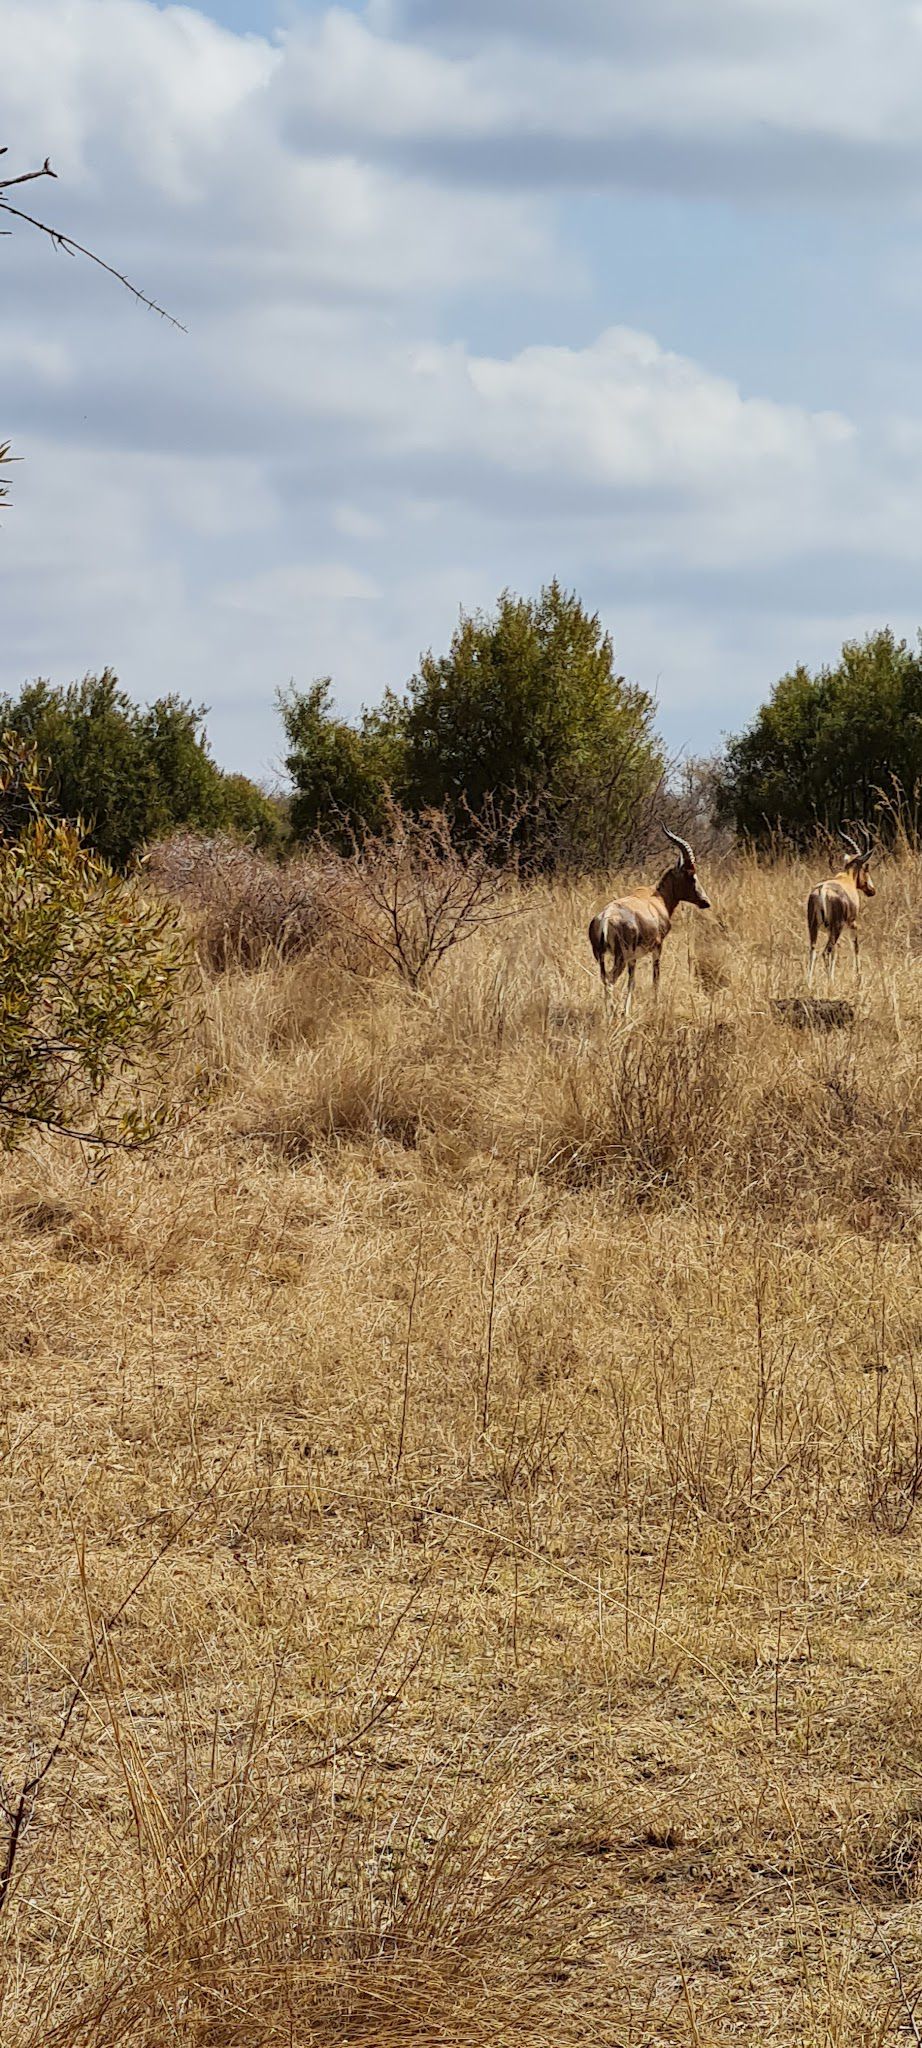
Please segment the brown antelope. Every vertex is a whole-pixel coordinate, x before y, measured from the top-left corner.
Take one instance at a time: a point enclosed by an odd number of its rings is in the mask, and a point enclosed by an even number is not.
[[[840,836],[851,851],[843,869],[814,888],[808,898],[807,911],[810,947],[808,985],[812,984],[820,932],[825,929],[827,937],[823,958],[830,980],[834,979],[837,946],[843,930],[850,929],[853,941],[856,979],[860,976],[858,917],[860,893],[872,898],[876,892],[869,873],[871,841],[866,827],[862,827],[866,843],[863,850],[854,838],[840,827]]]
[[[664,826],[665,835],[680,849],[678,860],[668,868],[655,888],[644,886],[608,904],[590,923],[589,937],[600,971],[606,1003],[610,1001],[610,988],[626,968],[627,980],[624,1009],[625,1016],[630,1013],[637,959],[643,954],[652,954],[654,994],[658,991],[662,946],[669,933],[677,905],[685,901],[705,911],[711,906],[698,881],[695,858],[689,844]]]

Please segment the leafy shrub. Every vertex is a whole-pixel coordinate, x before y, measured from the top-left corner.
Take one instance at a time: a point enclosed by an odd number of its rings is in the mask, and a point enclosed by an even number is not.
[[[347,851],[349,831],[386,831],[391,796],[417,817],[444,808],[453,813],[457,837],[493,798],[505,809],[518,804],[518,847],[541,866],[605,864],[633,842],[646,805],[663,776],[664,756],[654,729],[654,700],[615,672],[613,642],[577,597],[554,580],[533,600],[503,592],[493,614],[462,615],[446,654],[426,653],[402,696],[388,690],[378,708],[364,711],[356,724],[334,714],[329,678],[282,696],[281,709],[288,745],[286,766],[296,789],[290,812],[296,837],[318,832]]]
[[[397,722],[386,705],[383,711],[364,711],[357,726],[336,714],[331,705],[332,683],[324,677],[303,692],[291,689],[280,696],[279,703],[288,749],[284,763],[295,787],[289,813],[294,836],[304,841],[319,831],[329,843],[348,850],[350,833],[366,825],[377,830],[384,824],[388,792],[403,783],[403,743]]]
[[[882,836],[899,843],[901,825],[914,839],[918,828],[918,791],[922,777],[922,647],[912,649],[887,629],[843,646],[838,663],[812,674],[802,665],[780,679],[748,728],[730,740],[715,777],[718,813],[745,838],[769,847],[778,834],[802,847],[810,843],[821,825],[834,830],[843,818],[868,818],[877,809]]]
[[[73,826],[53,823],[45,816],[34,756],[8,734],[0,742],[0,1142],[9,1149],[34,1125],[104,1143],[139,1144],[157,1132],[166,1114],[163,1098],[145,1087],[147,1065],[166,1050],[176,1030],[175,1006],[187,955],[173,914],[145,900],[137,886],[116,875],[84,845]]]

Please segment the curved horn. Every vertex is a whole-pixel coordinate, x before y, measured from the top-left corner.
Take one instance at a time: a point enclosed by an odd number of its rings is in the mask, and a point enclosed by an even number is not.
[[[861,828],[866,842],[865,851],[865,858],[869,858],[872,851],[872,837],[865,822],[862,819]]]
[[[695,864],[695,857],[688,842],[670,830],[664,823],[662,828],[667,838],[681,849],[684,864],[694,870]]]
[[[853,837],[840,824],[839,831],[840,836],[844,842],[850,849],[852,854],[860,858],[865,857],[862,852],[861,848]]]

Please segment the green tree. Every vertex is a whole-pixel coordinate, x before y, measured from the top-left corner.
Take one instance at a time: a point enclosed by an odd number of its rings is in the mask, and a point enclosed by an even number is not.
[[[384,822],[389,791],[399,791],[403,780],[403,745],[399,722],[386,701],[384,711],[364,712],[359,726],[335,715],[331,707],[331,678],[321,678],[303,692],[292,687],[278,699],[288,748],[284,763],[295,787],[290,808],[291,829],[296,838],[308,838],[318,829],[334,842],[348,843],[352,831],[364,825],[376,831]]]
[[[181,823],[193,823],[204,831],[216,831],[224,825],[226,813],[221,773],[211,757],[204,729],[205,707],[196,708],[169,694],[138,714],[129,706],[128,717],[136,732],[151,792],[151,820],[145,839],[161,835]]]
[[[24,686],[18,697],[0,701],[0,725],[30,744],[40,759],[50,810],[72,822],[82,821],[91,845],[110,863],[121,867],[156,826],[157,813],[155,776],[142,742],[139,715],[108,669],[99,676],[90,676],[63,689],[41,679]]]
[[[0,701],[0,724],[34,746],[45,771],[49,805],[61,818],[81,822],[94,849],[113,866],[125,867],[139,847],[183,825],[204,831],[237,830],[245,818],[244,834],[271,845],[276,821],[262,792],[241,777],[225,778],[211,757],[204,728],[205,712],[169,694],[142,711],[120,688],[113,672],[107,670],[61,689],[42,679],[26,685],[16,698]]]
[[[287,803],[280,797],[269,794],[243,774],[224,772],[221,777],[222,813],[222,829],[236,839],[250,841],[260,852],[269,853],[282,851],[290,829]]]
[[[426,654],[402,704],[391,703],[389,716],[405,747],[405,795],[412,808],[462,805],[479,815],[490,796],[502,807],[516,797],[531,806],[521,843],[542,862],[565,859],[588,863],[611,860],[629,837],[638,808],[663,774],[664,760],[653,726],[653,699],[616,672],[611,638],[577,597],[554,580],[534,600],[503,593],[493,616],[463,614],[447,655]]]
[[[802,665],[780,679],[748,729],[729,740],[717,776],[718,813],[743,837],[761,844],[780,834],[801,846],[821,827],[832,830],[844,818],[869,817],[881,791],[891,792],[895,783],[909,796],[922,779],[922,655],[886,629],[861,640],[844,644],[838,664],[820,669],[814,676]]]
[[[47,818],[34,751],[12,734],[0,738],[0,1145],[9,1149],[34,1125],[104,1144],[141,1144],[157,1133],[167,1113],[160,1061],[173,1042],[187,955],[174,912],[147,902],[137,886],[121,878],[83,844],[74,826]]]

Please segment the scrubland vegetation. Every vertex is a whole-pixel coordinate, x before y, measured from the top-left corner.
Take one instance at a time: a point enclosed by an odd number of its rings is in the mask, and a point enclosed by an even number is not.
[[[317,902],[295,945],[249,946],[240,874],[234,944],[187,877],[185,914],[207,937],[171,1084],[179,1130],[91,1172],[78,1146],[37,1135],[3,1164],[0,1199],[5,1325],[3,1365],[1,2035],[8,2048],[303,2048],[770,2042],[832,2047],[913,2039],[922,2022],[916,1917],[922,1872],[918,1640],[922,1479],[922,877],[909,856],[879,864],[877,901],[862,910],[864,981],[845,1029],[801,1030],[772,1000],[803,992],[809,866],[731,860],[703,868],[715,915],[680,914],[666,951],[658,1016],[641,969],[633,1023],[606,1024],[585,930],[605,884],[511,884],[502,911],[414,988],[305,866],[299,903]],[[851,959],[841,961],[837,995],[851,999]]]

